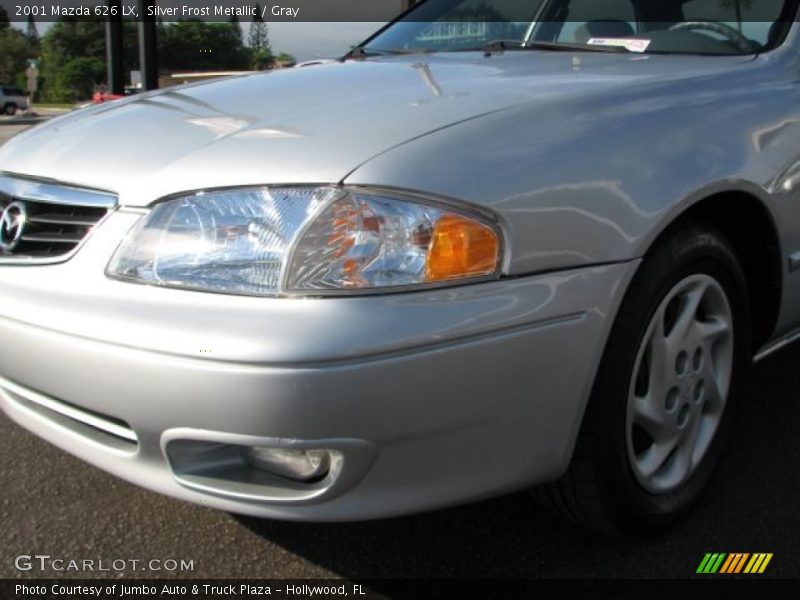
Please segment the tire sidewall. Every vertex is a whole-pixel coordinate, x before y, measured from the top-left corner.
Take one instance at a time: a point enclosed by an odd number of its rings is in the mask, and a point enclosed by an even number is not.
[[[696,501],[717,466],[735,420],[739,398],[749,364],[750,340],[749,306],[745,279],[732,248],[720,233],[708,228],[692,226],[671,237],[644,260],[629,289],[611,333],[590,404],[595,425],[595,453],[601,484],[605,489],[606,509],[623,530],[633,534],[645,534],[665,526],[684,512]],[[674,491],[655,495],[642,487],[632,469],[628,456],[627,433],[627,402],[637,356],[649,323],[664,298],[681,280],[696,274],[705,274],[716,280],[725,292],[733,314],[734,350],[731,380],[725,409],[712,443],[701,462],[687,481]]]

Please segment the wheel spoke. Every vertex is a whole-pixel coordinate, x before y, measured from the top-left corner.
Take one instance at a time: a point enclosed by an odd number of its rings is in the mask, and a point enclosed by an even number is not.
[[[710,348],[713,343],[725,336],[730,332],[730,325],[724,319],[718,318],[714,318],[708,321],[696,321],[695,326],[700,341],[705,342]]]
[[[692,330],[693,326],[697,321],[696,317],[698,308],[707,288],[706,284],[698,283],[690,290],[684,294],[685,299],[681,303],[681,308],[674,325],[667,339],[667,343],[672,350],[676,352],[681,343],[686,339]]]
[[[693,467],[693,456],[698,430],[701,422],[700,418],[695,418],[682,435],[674,456],[674,463],[672,469],[676,484],[683,482],[691,472]]]
[[[679,436],[675,435],[673,437],[654,444],[648,448],[642,456],[636,458],[637,460],[641,474],[646,477],[651,477],[658,472],[670,456],[677,444]]]
[[[634,397],[634,421],[640,426],[656,441],[662,441],[674,435],[674,431],[668,415],[659,404],[663,400],[657,400],[658,397],[648,393],[647,397]]]
[[[655,326],[651,334],[649,345],[649,395],[663,398],[667,392],[668,370],[670,362],[670,354],[664,330],[663,319],[663,310],[657,317]]]

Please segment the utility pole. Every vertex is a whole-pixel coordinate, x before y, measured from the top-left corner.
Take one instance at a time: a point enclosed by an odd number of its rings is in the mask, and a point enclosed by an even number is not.
[[[35,95],[38,89],[38,80],[39,72],[37,64],[35,60],[29,60],[29,66],[26,71],[28,99],[28,111],[29,113],[33,112],[33,104],[35,99]]]
[[[109,92],[118,95],[122,95],[124,91],[123,36],[122,7],[121,0],[108,0],[109,15],[106,27],[107,84]]]
[[[142,77],[142,83],[144,90],[158,89],[158,67],[157,44],[157,21],[153,9],[156,4],[156,0],[139,0],[139,12],[141,21],[139,23],[139,44],[140,66]]]

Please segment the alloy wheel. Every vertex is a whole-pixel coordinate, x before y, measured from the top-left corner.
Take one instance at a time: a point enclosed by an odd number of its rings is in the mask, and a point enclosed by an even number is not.
[[[684,279],[672,288],[653,315],[638,350],[628,397],[626,427],[628,458],[637,480],[649,492],[659,494],[673,492],[689,479],[705,456],[713,440],[725,410],[731,380],[734,350],[733,316],[730,303],[721,285],[709,275],[695,274]]]

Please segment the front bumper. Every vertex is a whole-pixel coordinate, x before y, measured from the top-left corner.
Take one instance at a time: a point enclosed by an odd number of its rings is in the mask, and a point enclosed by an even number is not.
[[[119,211],[99,228],[73,260],[60,265],[0,268],[0,407],[17,423],[82,459],[143,487],[207,506],[255,516],[309,520],[351,520],[381,517],[429,509],[518,489],[558,477],[567,466],[586,401],[613,317],[637,262],[426,292],[356,298],[258,299],[154,288],[109,280],[102,275],[109,255],[137,216]],[[251,445],[329,448],[342,457],[325,481],[298,485],[275,480],[258,480],[235,470],[205,469],[220,455],[193,450]],[[87,425],[85,414],[133,432],[127,442]]]

